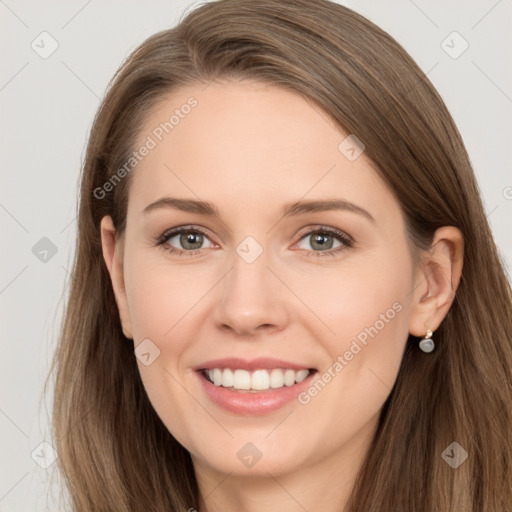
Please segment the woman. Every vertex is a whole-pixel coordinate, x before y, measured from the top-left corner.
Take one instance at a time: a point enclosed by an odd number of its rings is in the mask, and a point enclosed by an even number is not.
[[[487,511],[509,510],[512,504],[511,433],[512,392],[511,291],[488,225],[473,172],[459,132],[436,90],[400,45],[378,27],[346,7],[323,0],[221,0],[198,7],[174,28],[155,34],[134,51],[115,76],[92,127],[82,176],[76,256],[68,305],[55,361],[56,377],[54,424],[60,466],[69,487],[73,510],[228,511],[232,510]]]

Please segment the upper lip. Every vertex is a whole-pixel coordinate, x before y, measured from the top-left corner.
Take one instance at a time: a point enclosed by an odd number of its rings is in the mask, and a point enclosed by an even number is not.
[[[303,369],[314,369],[309,366],[273,358],[262,357],[250,360],[246,360],[241,358],[229,357],[231,358],[225,358],[212,360],[202,363],[193,369],[197,371],[207,369],[219,368],[242,369],[249,371],[253,371],[259,369],[272,369],[277,368],[292,369],[297,371]]]

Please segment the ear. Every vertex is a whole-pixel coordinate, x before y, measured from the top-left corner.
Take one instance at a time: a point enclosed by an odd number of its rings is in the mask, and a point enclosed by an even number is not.
[[[409,322],[409,331],[413,336],[422,337],[427,333],[427,322],[430,330],[434,332],[439,326],[447,314],[453,302],[461,278],[463,263],[464,241],[463,236],[459,229],[452,226],[445,226],[436,230],[430,249],[423,254],[421,258],[422,262],[417,270],[413,292],[413,300]]]
[[[133,339],[131,321],[128,306],[124,281],[122,260],[123,244],[122,240],[117,239],[116,232],[111,216],[104,216],[100,226],[103,257],[110,275],[116,302],[119,312],[123,333],[126,338]]]

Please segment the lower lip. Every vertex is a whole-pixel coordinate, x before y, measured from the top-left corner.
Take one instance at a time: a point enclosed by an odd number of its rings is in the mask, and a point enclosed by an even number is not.
[[[273,412],[284,406],[293,400],[311,384],[311,380],[317,372],[311,372],[306,379],[293,385],[267,391],[251,392],[247,392],[233,391],[227,388],[221,386],[217,386],[205,378],[199,370],[197,374],[207,395],[211,401],[228,411],[243,415],[261,415]]]

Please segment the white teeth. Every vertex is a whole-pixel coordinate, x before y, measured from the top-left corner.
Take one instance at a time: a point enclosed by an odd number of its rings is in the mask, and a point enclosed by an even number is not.
[[[225,369],[222,373],[222,384],[220,384],[224,387],[233,387],[234,381],[234,375],[233,371],[229,369]]]
[[[213,380],[214,384],[218,386],[221,385],[222,381],[222,372],[220,369],[216,368],[215,368],[213,372]]]
[[[295,371],[291,370],[292,369],[287,369],[284,374],[284,383],[286,386],[290,386],[294,384],[295,382]]]
[[[309,372],[309,370],[303,369],[304,370],[299,370],[296,374],[296,382],[298,383],[302,381],[308,376]]]
[[[296,371],[292,369],[261,369],[251,372],[241,369],[225,369],[215,368],[207,370],[207,374],[209,378],[216,386],[220,386],[237,390],[253,390],[257,391],[281,388],[285,386],[291,386],[302,381],[309,375],[310,371],[306,369]]]
[[[233,386],[236,389],[247,390],[251,388],[251,376],[249,372],[241,369],[236,369],[233,373]]]
[[[255,390],[264,390],[269,389],[270,385],[270,376],[266,370],[257,370],[252,374],[251,379],[251,388]]]
[[[283,371],[279,369],[272,369],[271,373],[270,374],[270,387],[273,388],[280,388],[284,386],[284,378]]]

